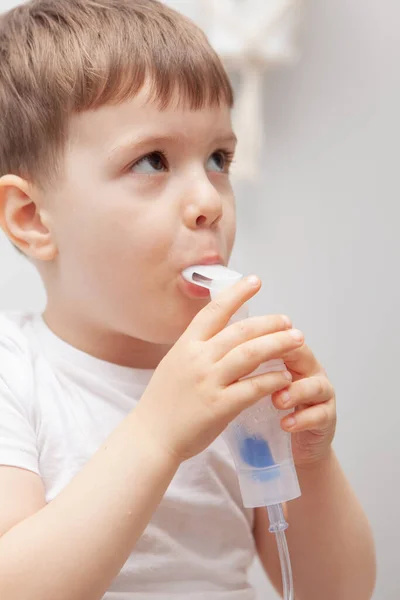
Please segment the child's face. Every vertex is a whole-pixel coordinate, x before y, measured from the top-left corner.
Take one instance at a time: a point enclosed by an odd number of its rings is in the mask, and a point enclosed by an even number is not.
[[[66,175],[51,197],[50,207],[54,234],[59,253],[55,281],[56,293],[83,320],[113,332],[154,343],[173,343],[208,299],[194,297],[183,283],[181,272],[187,266],[219,257],[222,264],[228,263],[235,237],[235,210],[233,193],[227,172],[225,152],[233,153],[235,146],[229,108],[225,106],[194,111],[176,106],[161,112],[153,102],[146,102],[148,94],[144,90],[139,96],[120,105],[103,107],[96,111],[73,116],[66,153]],[[53,309],[51,284],[49,290],[49,306]]]

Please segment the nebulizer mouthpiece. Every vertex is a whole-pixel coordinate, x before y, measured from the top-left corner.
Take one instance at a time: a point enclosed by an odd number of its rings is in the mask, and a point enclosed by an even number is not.
[[[281,503],[297,498],[301,494],[292,454],[290,433],[284,431],[280,426],[281,418],[292,411],[281,411],[275,408],[269,395],[263,398],[254,405],[245,410],[229,424],[223,435],[235,462],[244,506],[252,508],[266,506],[270,517],[270,531],[276,534],[281,562],[285,599],[293,598],[290,561],[284,531],[287,527],[282,508]],[[215,298],[221,291],[233,285],[244,276],[221,265],[195,265],[183,271],[183,277],[188,281],[210,290],[211,299]],[[273,371],[283,371],[286,367],[283,360],[273,360],[262,364],[248,377]],[[229,324],[249,317],[249,309],[245,303],[231,319]]]

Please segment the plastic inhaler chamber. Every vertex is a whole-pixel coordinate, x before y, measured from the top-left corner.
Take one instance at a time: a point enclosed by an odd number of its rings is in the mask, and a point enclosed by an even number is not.
[[[301,494],[292,454],[290,433],[283,431],[280,424],[281,419],[293,410],[283,411],[276,409],[271,400],[271,395],[263,398],[254,405],[245,410],[228,426],[223,435],[233,456],[237,471],[244,506],[249,508],[275,505],[299,497]],[[220,265],[196,265],[183,271],[183,277],[188,281],[209,289],[212,300],[224,289],[236,283],[243,275]],[[263,364],[249,376],[274,371],[280,371],[286,368],[283,360],[273,360]],[[249,316],[248,305],[243,305],[239,311],[233,316],[228,325]]]

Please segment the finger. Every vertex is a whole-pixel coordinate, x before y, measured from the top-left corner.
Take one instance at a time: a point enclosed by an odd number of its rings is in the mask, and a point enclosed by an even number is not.
[[[308,346],[305,344],[300,348],[298,348],[293,351],[291,351],[282,357],[288,369],[299,377],[314,375],[321,371],[321,366]],[[295,381],[296,377],[294,377]]]
[[[288,316],[280,315],[268,315],[266,316],[257,316],[241,320],[230,325],[214,336],[212,343],[214,348],[213,357],[215,360],[219,360],[235,347],[245,342],[255,338],[280,331],[284,331],[291,328],[291,322]]]
[[[326,377],[322,375],[307,378],[294,382],[288,389],[273,395],[273,402],[276,407],[281,410],[286,410],[304,404],[313,405],[322,403],[327,401],[334,396],[334,388]]]
[[[235,416],[248,407],[252,405],[264,397],[268,396],[281,389],[288,386],[291,380],[290,372],[286,371],[265,373],[252,377],[247,378],[230,385],[225,389],[224,396],[226,399],[226,410],[233,412]]]
[[[227,385],[235,381],[252,373],[263,363],[274,359],[278,359],[289,350],[299,346],[303,343],[303,334],[295,329],[283,332],[279,332],[256,338],[238,346],[225,355],[215,366],[217,370],[219,381],[222,385]]]
[[[329,401],[321,404],[315,405],[300,411],[292,413],[286,417],[282,419],[281,424],[283,429],[292,432],[299,432],[307,430],[326,432],[336,423],[336,413],[334,400],[332,399]]]
[[[261,282],[259,278],[255,276],[251,276],[240,279],[236,284],[224,290],[195,316],[183,336],[193,339],[204,341],[209,339],[222,330],[237,311],[261,289]]]

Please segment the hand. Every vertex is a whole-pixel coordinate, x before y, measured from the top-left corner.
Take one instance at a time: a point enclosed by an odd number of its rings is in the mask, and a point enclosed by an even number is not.
[[[266,316],[249,318],[226,327],[230,319],[242,305],[259,291],[261,283],[259,279],[244,278],[235,285],[223,292],[198,313],[183,334],[159,364],[135,411],[151,441],[180,461],[184,460],[204,450],[227,426],[239,413],[265,396],[286,388],[292,379],[288,371],[262,374],[240,379],[251,374],[259,365],[267,360],[278,358],[298,348],[303,342],[303,337],[293,336],[289,319],[281,316]]]
[[[309,348],[304,344],[302,347],[288,353],[282,357],[293,378],[293,383],[284,390],[273,394],[273,403],[279,409],[286,409],[294,408],[295,412],[282,419],[282,428],[292,433],[292,441],[293,455],[296,466],[306,466],[314,464],[329,454],[336,427],[336,405],[334,389],[328,378],[326,373]]]

